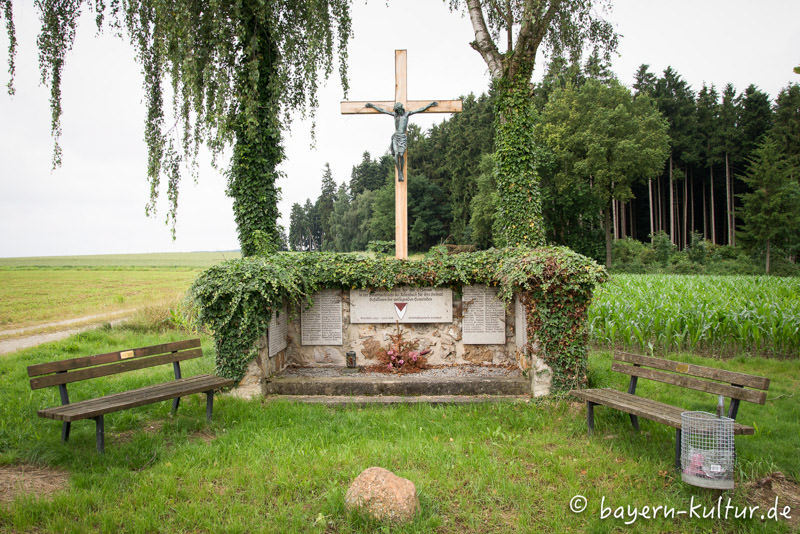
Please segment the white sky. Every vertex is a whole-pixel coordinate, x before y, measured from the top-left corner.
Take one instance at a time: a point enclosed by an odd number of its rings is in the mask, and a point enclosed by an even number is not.
[[[0,257],[237,249],[238,245],[230,200],[225,194],[225,177],[202,158],[196,185],[187,177],[180,190],[177,237],[174,242],[164,221],[165,201],[155,219],[143,215],[148,196],[143,128],[145,112],[140,71],[130,46],[107,31],[98,37],[91,15],[82,18],[75,46],[67,57],[63,80],[63,166],[51,171],[52,143],[49,133],[49,90],[39,83],[36,41],[39,19],[29,2],[17,1],[14,5],[18,47],[15,97],[6,95],[7,67],[5,23],[0,32],[0,211]],[[646,62],[657,75],[670,64],[697,90],[704,81],[721,87],[731,81],[740,92],[752,82],[774,97],[781,88],[800,79],[791,69],[800,63],[800,3],[796,0],[766,0],[756,3],[740,0],[616,0],[613,12],[607,15],[622,36],[614,71],[628,85],[638,65]],[[474,37],[468,18],[450,12],[444,2],[434,0],[370,1],[356,0],[353,10],[354,37],[349,46],[350,99],[389,100],[393,99],[393,50],[408,49],[408,90],[410,99],[451,99],[463,94],[486,92],[489,80],[484,62],[468,44]],[[323,166],[329,161],[337,184],[347,181],[365,149],[375,157],[386,152],[393,127],[389,116],[341,116],[338,109],[343,94],[337,80],[332,78],[319,94],[316,149],[310,148],[310,124],[297,120],[285,138],[287,161],[281,166],[287,177],[282,180],[281,223],[288,228],[290,205],[318,196]],[[448,115],[416,115],[413,120],[425,130]]]

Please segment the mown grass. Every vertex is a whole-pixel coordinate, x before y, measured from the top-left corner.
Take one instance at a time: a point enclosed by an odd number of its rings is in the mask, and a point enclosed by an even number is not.
[[[625,519],[600,519],[599,504],[604,496],[606,506],[664,505],[687,510],[692,497],[711,508],[716,494],[683,484],[673,468],[673,429],[642,420],[642,433],[634,433],[625,415],[598,407],[595,436],[587,438],[584,407],[564,397],[519,404],[334,408],[258,400],[244,401],[224,395],[216,401],[214,421],[206,426],[201,395],[183,401],[177,416],[170,416],[167,402],[106,416],[106,455],[95,454],[93,422],[75,422],[69,444],[60,443],[59,423],[35,417],[36,409],[59,403],[57,390],[29,390],[25,367],[33,363],[167,341],[184,337],[176,332],[152,333],[123,329],[106,329],[81,334],[61,342],[23,351],[0,360],[0,463],[30,463],[64,469],[70,473],[70,487],[50,498],[22,497],[0,508],[0,530],[48,532],[482,532],[626,532]],[[773,379],[767,406],[742,405],[740,421],[758,424],[756,436],[736,438],[739,467],[737,489],[730,494],[735,505],[745,506],[744,482],[778,468],[796,480],[800,472],[796,438],[800,433],[800,399],[794,397],[800,381],[800,361],[741,358],[721,362],[680,354],[680,359],[769,376]],[[423,510],[412,523],[399,526],[380,524],[345,510],[344,493],[359,471],[377,464],[415,481]],[[633,528],[645,532],[786,532],[786,525],[752,520],[638,519]],[[75,384],[69,392],[74,400],[170,377],[170,365],[160,369]],[[669,386],[641,382],[640,392],[692,408],[711,409],[714,398],[671,392]],[[593,353],[590,364],[592,385],[624,387],[624,377],[612,376],[608,353]],[[205,358],[184,365],[184,376],[213,369],[213,345],[204,338]],[[570,498],[579,494],[587,496],[589,508],[579,515],[569,511]]]

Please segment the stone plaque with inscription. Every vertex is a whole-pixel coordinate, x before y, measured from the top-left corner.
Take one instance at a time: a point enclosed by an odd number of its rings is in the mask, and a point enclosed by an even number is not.
[[[390,291],[380,290],[373,291],[365,290],[350,290],[350,323],[452,323],[452,291],[448,288],[423,288],[399,287]]]
[[[313,305],[309,308],[302,307],[301,314],[301,345],[342,345],[342,334],[343,324],[341,291],[337,289],[325,289],[313,295]]]
[[[287,338],[288,316],[286,306],[273,313],[272,317],[268,326],[268,355],[270,358],[287,347]]]
[[[497,289],[486,286],[464,286],[462,300],[463,307],[462,336],[463,344],[505,344],[505,305],[497,296]]]

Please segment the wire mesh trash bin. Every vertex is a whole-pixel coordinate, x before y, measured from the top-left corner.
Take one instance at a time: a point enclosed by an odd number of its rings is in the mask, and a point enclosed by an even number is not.
[[[734,442],[734,419],[700,411],[681,413],[682,436],[681,441],[681,461],[682,481],[700,487],[719,489],[734,489],[734,463],[735,459]]]

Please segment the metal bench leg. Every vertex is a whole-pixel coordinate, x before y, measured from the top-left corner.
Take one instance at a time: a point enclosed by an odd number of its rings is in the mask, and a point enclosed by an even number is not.
[[[681,446],[682,432],[679,427],[676,431],[676,437],[675,460],[675,466],[677,470],[681,470]]]
[[[179,406],[180,401],[180,397],[175,397],[177,398],[173,399],[172,406],[172,414],[174,415],[176,413]]]
[[[206,392],[207,400],[206,413],[207,421],[210,422],[212,418],[213,410],[213,403],[214,391],[212,390]]]
[[[640,431],[638,416],[631,414],[629,414],[632,425],[634,429],[638,432]]]
[[[67,442],[69,438],[71,426],[71,422],[66,422],[66,421],[62,423],[62,442]]]
[[[590,401],[587,401],[587,424],[589,436],[593,433],[594,429],[594,413],[593,409],[596,404]]]
[[[103,454],[104,452],[104,419],[102,415],[94,418],[96,425],[96,441],[97,449],[98,453]]]

